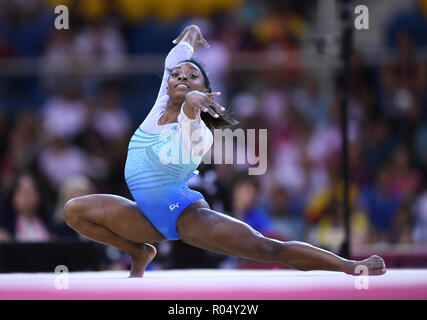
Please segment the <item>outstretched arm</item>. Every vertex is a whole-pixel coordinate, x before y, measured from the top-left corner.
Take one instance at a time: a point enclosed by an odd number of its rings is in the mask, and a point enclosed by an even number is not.
[[[210,47],[209,46],[205,39],[204,39],[200,30],[196,25],[190,25],[184,29],[181,33],[173,42],[176,46],[170,51],[166,58],[165,63],[165,68],[163,74],[161,86],[157,97],[156,102],[162,97],[166,94],[169,75],[169,70],[173,68],[180,62],[189,58],[196,53],[197,48],[199,44],[203,44],[206,47]]]

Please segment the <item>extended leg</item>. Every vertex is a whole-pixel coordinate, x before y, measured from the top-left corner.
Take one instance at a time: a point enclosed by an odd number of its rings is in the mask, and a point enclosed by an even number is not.
[[[134,202],[119,196],[96,194],[75,198],[67,202],[64,208],[64,216],[66,221],[69,226],[84,236],[88,238],[104,244],[113,246],[129,254],[132,259],[132,264],[131,277],[142,277],[144,271],[147,265],[154,257],[156,253],[156,249],[148,243],[159,242],[165,240],[163,236],[155,229],[141,213]]]
[[[200,246],[204,243],[210,244],[204,248],[210,250],[209,246],[212,246],[236,256],[249,259],[268,262],[278,262],[299,270],[321,270],[340,271],[351,274],[355,274],[355,269],[357,265],[365,265],[369,270],[370,274],[383,274],[385,271],[384,261],[378,256],[374,256],[362,261],[355,261],[344,259],[332,253],[305,243],[296,241],[284,242],[265,237],[243,222],[228,216],[209,209],[206,207],[193,207],[183,213],[178,220],[178,229],[181,239],[190,244],[194,241],[196,246]],[[194,239],[201,240],[197,244]]]

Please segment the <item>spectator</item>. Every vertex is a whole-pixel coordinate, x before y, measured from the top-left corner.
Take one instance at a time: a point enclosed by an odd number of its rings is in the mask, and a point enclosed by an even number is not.
[[[286,189],[278,185],[272,187],[269,197],[272,200],[268,208],[272,215],[272,219],[275,232],[283,235],[283,237],[289,240],[300,240],[304,239],[304,223],[303,214],[305,199],[301,197],[297,194],[293,196],[286,191]]]
[[[108,71],[113,71],[118,70],[123,62],[126,48],[125,49],[125,44],[122,34],[106,20],[98,20],[89,25],[86,26],[81,33],[77,34],[75,40],[75,51],[78,56],[81,63],[92,63],[101,59]]]
[[[392,190],[395,195],[403,200],[409,201],[413,201],[413,200],[418,189],[421,186],[422,176],[420,171],[411,165],[408,152],[404,147],[399,147],[401,148],[397,148],[393,156],[392,169],[391,167],[392,177]]]
[[[42,80],[45,88],[51,90],[55,90],[60,83],[69,76],[69,71],[77,66],[77,60],[78,56],[76,55],[74,43],[74,33],[70,30],[56,30],[51,35],[42,58],[43,60],[41,74],[42,72]]]
[[[120,96],[118,91],[116,88],[106,87],[102,93],[100,100],[100,102],[93,113],[94,116],[92,121],[97,132],[107,141],[113,140],[121,138],[129,133],[131,122],[128,114],[122,107],[120,103]]]
[[[374,182],[362,191],[362,203],[368,215],[370,223],[372,227],[371,235],[374,242],[388,242],[390,239],[390,235],[389,230],[392,224],[392,222],[395,218],[401,205],[401,198],[393,193],[392,186],[392,179],[390,167],[386,165],[382,165],[378,170]]]
[[[320,88],[317,80],[313,78],[308,78],[305,82],[305,86],[295,88],[293,91],[293,95],[292,97],[293,103],[300,112],[302,112],[315,127],[320,127],[326,125],[329,119],[328,117],[330,110],[329,111],[331,104],[330,99],[325,92],[325,91]]]
[[[16,113],[15,120],[8,125],[9,129],[8,134],[3,137],[6,142],[4,146],[2,146],[3,156],[0,160],[1,166],[1,185],[4,189],[8,185],[10,185],[16,172],[33,168],[40,148],[40,139],[42,135],[38,121],[38,114],[30,110],[22,109]]]
[[[385,111],[389,116],[398,119],[402,116],[406,116],[415,106],[417,100],[424,90],[426,81],[426,69],[425,64],[420,58],[415,55],[414,50],[413,41],[410,34],[402,29],[397,36],[397,55],[395,59],[392,63],[385,66],[383,70],[383,81],[384,87],[387,93],[384,105]]]
[[[345,236],[344,217],[343,188],[343,182],[339,174],[339,170],[333,165],[329,165],[328,170],[330,178],[330,182],[317,190],[307,201],[305,216],[309,225],[308,236],[311,242],[333,251],[338,252]],[[358,199],[359,191],[356,184],[350,184],[349,189],[349,201],[352,212],[350,224],[352,232],[351,244],[353,248],[361,246],[368,243],[369,222],[367,216],[361,207]]]
[[[66,139],[72,140],[86,128],[87,124],[87,117],[88,113],[86,107],[79,98],[76,86],[73,84],[69,84],[64,86],[59,94],[50,97],[46,102],[42,108],[42,119],[44,127],[48,135],[54,135]]]
[[[381,119],[369,122],[367,128],[362,132],[363,136],[361,137],[362,141],[365,141],[362,152],[364,155],[364,160],[370,171],[370,178],[373,179],[373,174],[379,166],[390,158],[394,151],[396,142],[390,127],[391,127],[390,123],[385,119]]]
[[[94,187],[90,180],[86,177],[82,175],[77,175],[69,178],[60,186],[58,193],[58,198],[53,218],[53,226],[55,229],[55,234],[60,238],[77,237],[77,233],[69,227],[65,222],[63,214],[63,209],[66,202],[71,199],[76,197],[83,196],[90,194],[94,192]]]
[[[236,218],[245,222],[255,229],[262,233],[269,234],[273,232],[273,228],[272,221],[267,211],[259,204],[257,195],[259,192],[259,186],[257,180],[252,176],[241,174],[235,180],[233,184],[233,214]]]
[[[15,178],[10,188],[6,201],[5,210],[0,217],[1,220],[0,225],[3,230],[7,230],[13,240],[19,242],[42,242],[49,241],[53,238],[50,229],[50,214],[45,207],[42,197],[42,190],[38,185],[37,176],[30,173],[20,173]]]
[[[308,184],[310,172],[307,172],[304,167],[303,159],[307,159],[305,149],[308,142],[308,138],[311,131],[303,117],[296,111],[294,107],[290,107],[286,109],[286,122],[281,129],[277,131],[277,135],[273,143],[274,153],[274,167],[268,169],[273,171],[277,182],[284,187],[290,192],[302,193]]]
[[[413,244],[413,238],[414,216],[411,207],[408,202],[402,205],[399,209],[393,222],[390,229],[390,237],[389,241],[392,243],[401,244]]]
[[[38,165],[41,171],[50,181],[52,188],[57,189],[69,178],[77,174],[81,174],[90,175],[94,173],[92,170],[91,164],[87,155],[78,146],[71,144],[65,139],[58,137],[53,137],[47,146],[41,152],[38,159]]]

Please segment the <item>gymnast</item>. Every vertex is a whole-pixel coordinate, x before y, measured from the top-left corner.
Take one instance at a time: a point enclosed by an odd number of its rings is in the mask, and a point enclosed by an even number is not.
[[[157,253],[154,244],[168,240],[181,240],[190,245],[222,254],[259,261],[279,263],[298,270],[323,270],[338,271],[353,275],[359,275],[358,266],[365,266],[370,275],[381,275],[387,271],[382,257],[374,255],[360,261],[345,259],[330,252],[299,241],[281,241],[266,237],[243,222],[228,215],[212,210],[200,192],[188,188],[188,180],[198,173],[197,169],[204,155],[213,145],[212,129],[233,126],[236,122],[225,109],[213,99],[221,93],[212,91],[210,80],[203,65],[193,56],[199,44],[209,47],[198,26],[190,25],[173,41],[175,45],[166,58],[164,71],[159,93],[152,109],[130,139],[124,173],[126,182],[135,202],[117,195],[95,194],[70,199],[64,206],[64,215],[68,225],[82,235],[97,242],[112,246],[129,254],[132,259],[130,277],[143,277],[144,270]],[[195,142],[192,136],[196,133],[199,138]],[[178,161],[171,161],[174,155],[178,156]]]

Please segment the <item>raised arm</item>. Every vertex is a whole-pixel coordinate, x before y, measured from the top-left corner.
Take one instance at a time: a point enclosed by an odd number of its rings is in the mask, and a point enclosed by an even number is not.
[[[190,25],[184,29],[181,33],[173,42],[176,46],[170,51],[166,58],[165,63],[165,67],[163,75],[162,80],[161,86],[156,101],[160,98],[166,95],[167,89],[166,91],[169,75],[169,70],[173,68],[180,62],[189,58],[196,53],[198,45],[201,44],[208,48],[209,46],[205,39],[203,37],[199,27],[194,25]]]
[[[177,44],[183,41],[190,44],[193,48],[195,55],[197,48],[198,44],[202,44],[207,48],[209,48],[209,45],[202,35],[201,31],[198,26],[194,25],[189,25],[191,26],[186,27],[178,37],[174,40],[173,41],[174,44]]]

